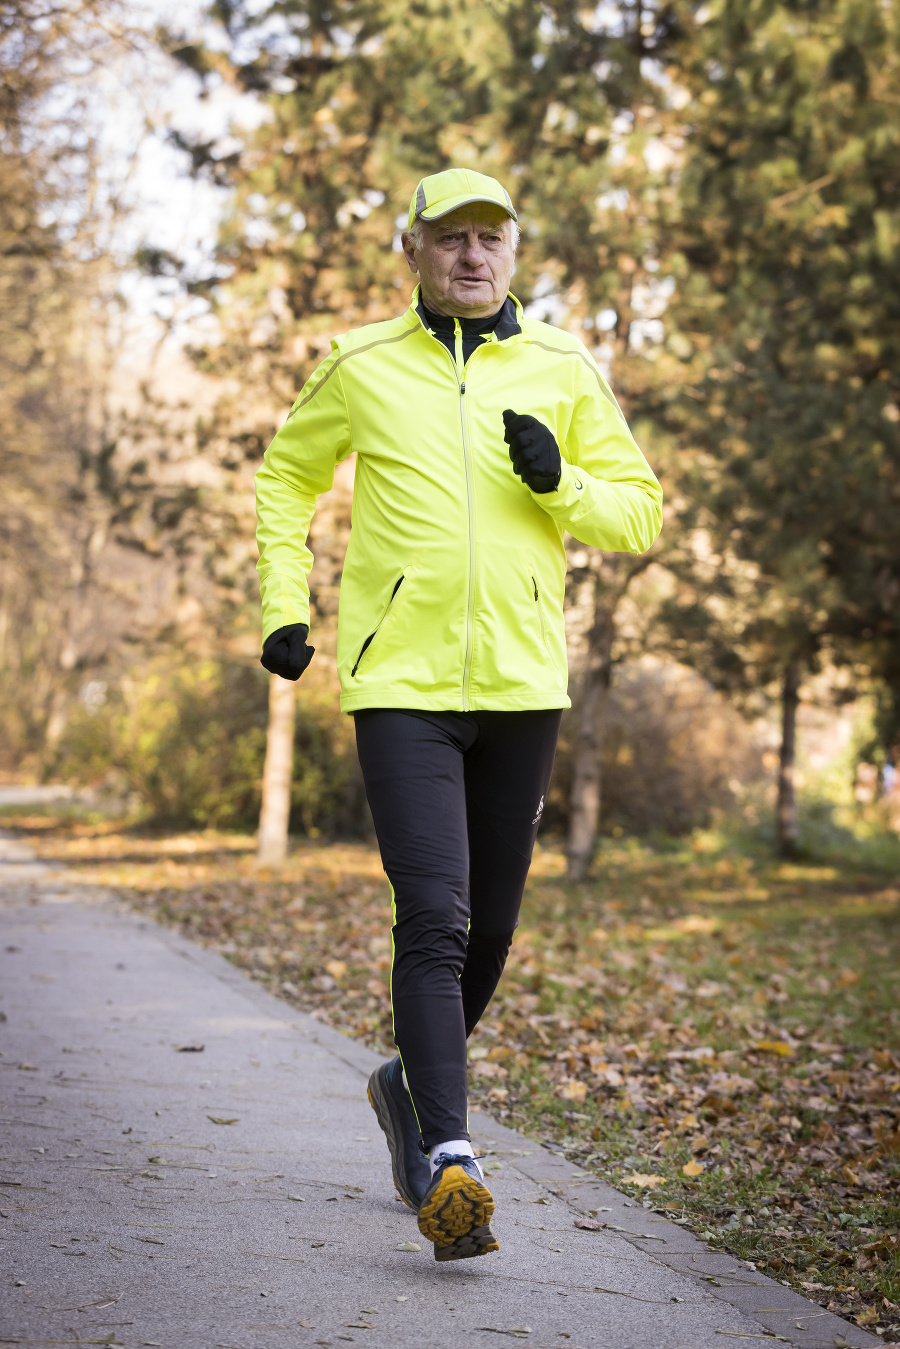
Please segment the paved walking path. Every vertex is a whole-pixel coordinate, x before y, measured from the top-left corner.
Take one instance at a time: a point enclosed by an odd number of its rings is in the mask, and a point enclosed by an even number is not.
[[[711,1349],[777,1335],[793,1346],[873,1345],[880,1342],[631,1202],[536,1143],[480,1115],[472,1117],[476,1143],[485,1151],[498,1210],[499,1255],[437,1266],[410,1213],[394,1196],[385,1145],[366,1100],[365,1080],[376,1060],[368,1050],[275,1000],[220,958],[123,909],[108,893],[67,890],[65,872],[35,863],[21,843],[0,838],[0,1070],[2,1137],[0,1165],[0,1344],[98,1344],[169,1349],[294,1349],[351,1344],[379,1349],[496,1349],[504,1335],[544,1349]],[[574,1219],[593,1211],[606,1230],[577,1230]]]

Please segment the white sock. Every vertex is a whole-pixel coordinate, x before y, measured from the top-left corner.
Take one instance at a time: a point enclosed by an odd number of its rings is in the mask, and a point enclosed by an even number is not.
[[[470,1141],[458,1139],[443,1142],[430,1148],[429,1157],[432,1177],[437,1169],[436,1160],[441,1153],[453,1155],[461,1155],[474,1158],[474,1152]],[[484,1175],[476,1158],[475,1164],[482,1179]]]

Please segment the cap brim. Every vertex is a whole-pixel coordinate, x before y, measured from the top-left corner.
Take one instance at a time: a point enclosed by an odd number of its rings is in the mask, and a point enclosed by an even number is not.
[[[417,214],[416,218],[432,221],[439,219],[465,205],[478,202],[484,202],[497,206],[516,222],[517,214],[511,205],[494,197],[483,195],[464,195],[449,199],[432,208],[427,207]]]

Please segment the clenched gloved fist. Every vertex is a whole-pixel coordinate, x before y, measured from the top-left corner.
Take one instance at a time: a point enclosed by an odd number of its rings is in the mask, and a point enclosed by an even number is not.
[[[315,649],[305,643],[310,630],[306,624],[297,623],[282,627],[268,637],[264,644],[260,662],[268,671],[290,681],[297,681],[311,661]]]
[[[558,445],[550,429],[533,416],[517,413],[508,409],[502,413],[505,429],[504,439],[508,445],[514,471],[532,491],[538,494],[545,494],[557,489],[561,475],[561,458]]]

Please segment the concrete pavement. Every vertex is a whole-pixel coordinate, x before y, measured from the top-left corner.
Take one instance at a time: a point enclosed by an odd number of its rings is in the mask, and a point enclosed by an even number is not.
[[[481,1115],[472,1118],[497,1204],[498,1255],[437,1266],[411,1214],[394,1196],[385,1146],[366,1099],[365,1080],[377,1060],[367,1049],[276,1000],[220,958],[127,911],[108,893],[67,890],[64,871],[36,864],[21,843],[0,839],[0,1138],[0,1345],[98,1344],[169,1349],[285,1349],[352,1344],[381,1349],[491,1349],[510,1337],[548,1349],[710,1349],[767,1338],[812,1349],[879,1344],[879,1340],[704,1244],[530,1140]],[[607,1228],[578,1230],[574,1220],[592,1212]]]

